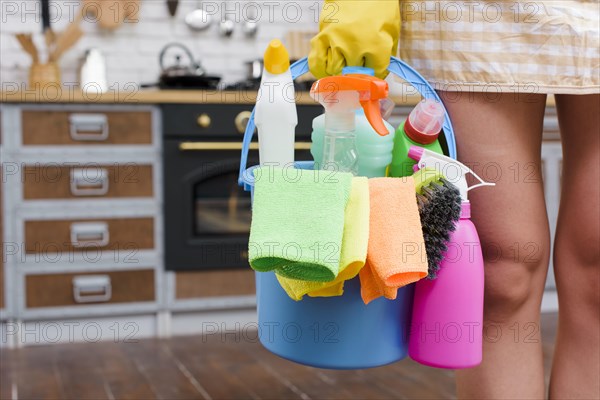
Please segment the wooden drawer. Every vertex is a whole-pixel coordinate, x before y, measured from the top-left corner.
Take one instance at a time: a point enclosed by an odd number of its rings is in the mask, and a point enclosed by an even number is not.
[[[26,308],[84,305],[107,303],[126,303],[155,301],[155,291],[154,270],[148,269],[146,270],[97,272],[89,273],[69,273],[30,275],[25,276],[26,296]],[[76,295],[74,288],[74,278],[89,277],[95,277],[99,275],[107,277],[110,283],[109,294],[105,288],[88,290],[78,290]]]
[[[117,145],[148,144],[152,143],[152,115],[150,111],[108,112],[95,112],[91,111],[81,112],[53,111],[43,110],[22,110],[22,139],[23,145]]]
[[[212,271],[176,272],[176,286],[175,295],[176,299],[183,299],[222,296],[234,296],[251,295],[255,294],[255,276],[253,271],[250,268],[242,270]]]
[[[117,250],[122,249],[133,249],[138,250],[154,248],[154,218],[123,218],[113,219],[99,218],[97,219],[58,220],[31,220],[25,221],[25,248],[27,254],[55,252],[75,252],[90,249]]]
[[[153,165],[140,165],[135,163],[106,165],[88,164],[75,166],[45,165],[24,166],[22,179],[23,185],[23,197],[28,200],[35,199],[58,199],[91,198],[147,197],[153,197]]]

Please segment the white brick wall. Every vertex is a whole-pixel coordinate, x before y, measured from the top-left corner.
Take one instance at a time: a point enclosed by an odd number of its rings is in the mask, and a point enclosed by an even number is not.
[[[63,82],[77,82],[77,68],[80,58],[88,47],[98,47],[105,55],[107,60],[109,84],[121,87],[128,83],[155,82],[159,74],[158,54],[164,45],[171,42],[179,42],[188,46],[210,74],[222,75],[225,82],[234,82],[245,77],[244,61],[260,57],[268,42],[274,38],[284,39],[287,30],[317,30],[317,12],[320,8],[319,0],[288,0],[268,1],[238,0],[212,1],[181,0],[175,17],[171,18],[167,11],[166,0],[141,0],[138,23],[125,23],[115,31],[102,31],[93,20],[81,22],[85,35],[60,61]],[[46,58],[39,14],[39,2],[31,0],[1,0],[0,5],[0,80],[2,84],[10,82],[22,83],[27,81],[27,73],[31,60],[20,48],[13,34],[22,32],[33,33],[36,45],[42,50],[42,57]],[[62,31],[79,7],[79,2],[75,0],[51,0],[52,27]],[[205,31],[193,32],[185,25],[184,18],[187,13],[196,8],[198,4],[213,12],[213,25]],[[252,8],[256,4],[260,12],[258,35],[252,39],[244,38],[241,22]],[[224,13],[229,18],[239,21],[231,38],[221,38],[218,33],[218,22]]]

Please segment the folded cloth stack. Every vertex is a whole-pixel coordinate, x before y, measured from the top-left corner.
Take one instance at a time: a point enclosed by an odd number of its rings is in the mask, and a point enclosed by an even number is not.
[[[427,276],[427,261],[412,178],[377,178],[368,180],[345,173],[330,174],[311,170],[284,170],[276,168],[256,168],[249,251],[250,266],[258,272],[274,271],[281,286],[292,299],[301,300],[303,296],[324,297],[343,295],[344,281],[360,276],[362,298],[365,304],[381,296],[394,300],[398,288]]]
[[[314,282],[287,278],[277,274],[278,281],[290,297],[295,300],[301,300],[303,296],[307,294],[313,297],[324,297],[339,296],[343,294],[344,281],[351,279],[357,276],[360,270],[364,266],[367,254],[367,249],[369,230],[369,202],[368,179],[364,177],[354,177],[352,181],[350,196],[345,209],[343,233],[338,276],[332,282]]]

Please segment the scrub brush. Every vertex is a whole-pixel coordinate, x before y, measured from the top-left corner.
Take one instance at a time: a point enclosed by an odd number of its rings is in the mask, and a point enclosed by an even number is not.
[[[428,263],[428,272],[427,279],[435,279],[444,253],[447,249],[447,243],[450,238],[450,233],[455,230],[455,223],[459,220],[461,212],[461,197],[458,188],[446,180],[444,176],[437,170],[424,168],[416,172],[413,176],[415,182],[416,196],[422,227]]]

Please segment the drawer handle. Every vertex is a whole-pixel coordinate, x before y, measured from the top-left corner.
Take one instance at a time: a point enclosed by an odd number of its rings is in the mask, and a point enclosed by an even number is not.
[[[242,142],[183,142],[179,144],[179,149],[182,151],[194,151],[217,150],[241,150],[242,146]],[[294,148],[297,150],[309,150],[311,146],[311,142],[296,142]],[[249,147],[250,150],[258,150],[259,146],[257,142],[252,142]]]
[[[76,303],[106,302],[110,300],[112,295],[112,287],[109,275],[87,275],[83,276],[78,276],[74,277],[72,282],[73,286],[73,295]]]
[[[109,133],[107,116],[103,114],[72,114],[69,116],[70,130],[70,135],[73,140],[80,141],[105,141],[108,137]]]
[[[71,243],[73,247],[103,247],[109,244],[109,233],[108,224],[103,222],[92,222],[90,223],[72,223],[70,227],[70,233]]]
[[[107,194],[109,187],[108,171],[104,168],[88,168],[82,169],[79,168],[71,170],[70,191],[75,196],[102,196]]]

